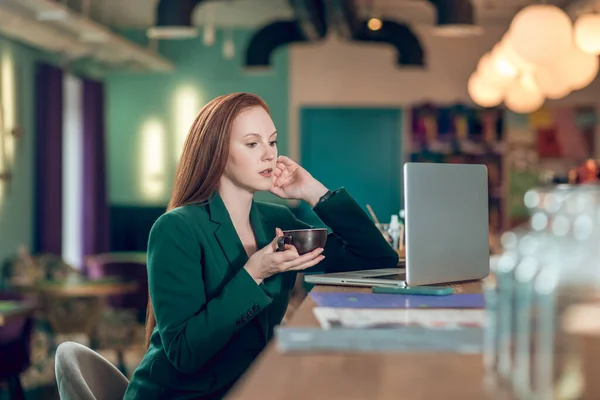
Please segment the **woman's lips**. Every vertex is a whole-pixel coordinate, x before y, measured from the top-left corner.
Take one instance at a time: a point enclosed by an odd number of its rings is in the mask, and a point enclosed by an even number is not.
[[[259,173],[260,175],[266,178],[270,178],[272,175],[272,168],[269,168],[264,170]]]

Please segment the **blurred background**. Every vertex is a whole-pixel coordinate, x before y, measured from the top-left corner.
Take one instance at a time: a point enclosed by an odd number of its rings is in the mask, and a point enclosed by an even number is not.
[[[402,164],[407,161],[481,163],[489,166],[490,252],[499,251],[499,234],[529,219],[522,197],[531,187],[561,183],[597,183],[600,146],[597,135],[600,82],[597,78],[600,38],[600,1],[593,0],[184,0],[0,0],[0,316],[0,399],[23,390],[28,398],[55,398],[54,349],[63,340],[75,340],[95,348],[130,375],[140,359],[147,293],[145,254],[149,229],[166,208],[181,147],[193,119],[204,104],[222,94],[240,91],[256,92],[268,103],[279,134],[279,152],[296,160],[330,188],[345,186],[372,217],[383,223],[402,210]],[[295,214],[315,224],[321,224],[305,205],[289,202]],[[269,194],[257,194],[258,199],[282,202]]]

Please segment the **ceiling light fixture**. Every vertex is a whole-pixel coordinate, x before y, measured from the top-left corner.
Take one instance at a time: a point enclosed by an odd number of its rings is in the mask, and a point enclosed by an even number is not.
[[[103,43],[107,42],[109,38],[107,34],[103,32],[84,32],[80,34],[80,39],[82,42],[89,43]]]
[[[148,38],[153,39],[160,39],[164,40],[181,39],[192,38],[198,36],[198,31],[195,27],[175,26],[171,26],[167,27],[152,27],[147,30],[147,34]]]
[[[56,21],[65,20],[68,16],[66,10],[56,9],[52,9],[54,10],[49,10],[41,11],[36,14],[36,19],[39,21]]]
[[[378,18],[372,18],[368,20],[367,25],[369,29],[373,31],[377,31],[381,29],[382,27],[382,21]]]

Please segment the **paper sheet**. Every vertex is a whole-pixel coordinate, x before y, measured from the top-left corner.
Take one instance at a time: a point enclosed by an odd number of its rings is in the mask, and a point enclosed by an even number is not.
[[[275,331],[278,351],[285,353],[290,352],[313,353],[319,354],[337,352],[344,354],[365,352],[370,353],[378,352],[387,354],[394,353],[442,353],[481,354],[483,349],[483,328],[434,329],[411,326],[387,329],[369,329],[355,328],[333,329],[286,327],[277,327]]]
[[[314,307],[313,312],[323,329],[342,328],[381,328],[414,327],[454,329],[463,328],[483,328],[485,320],[485,310],[433,309],[428,310],[414,309],[360,309],[346,308]]]

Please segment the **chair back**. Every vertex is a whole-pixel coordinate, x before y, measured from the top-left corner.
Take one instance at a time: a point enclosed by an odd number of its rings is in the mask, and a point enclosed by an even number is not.
[[[148,282],[146,262],[146,257],[145,253],[105,253],[87,257],[86,262],[85,272],[88,278],[93,279],[98,279],[110,277],[118,277],[125,281],[136,282],[138,285],[138,290],[134,293],[123,295],[110,296],[107,300],[107,304],[113,308],[122,309],[135,309],[137,313],[138,322],[143,323],[145,322],[148,297]]]
[[[129,382],[127,378],[111,363],[99,354],[83,345],[73,342],[63,342],[57,347],[55,359],[55,370],[58,389],[61,400],[122,400]]]

